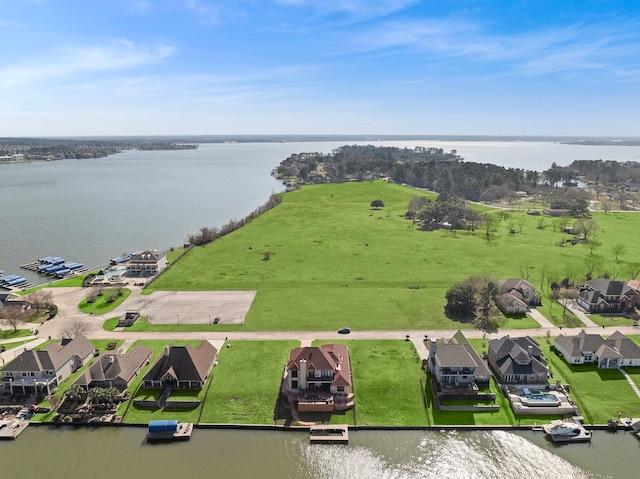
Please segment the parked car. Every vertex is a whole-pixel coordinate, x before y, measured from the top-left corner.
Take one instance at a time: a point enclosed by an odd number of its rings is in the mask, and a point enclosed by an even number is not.
[[[344,328],[340,328],[338,331],[339,334],[349,334],[351,332],[350,328],[346,327],[342,327]]]

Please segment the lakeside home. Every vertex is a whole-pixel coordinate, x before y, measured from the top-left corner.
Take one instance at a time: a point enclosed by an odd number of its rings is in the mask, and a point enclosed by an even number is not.
[[[640,347],[630,339],[617,330],[606,339],[598,334],[589,334],[582,330],[578,335],[572,336],[559,335],[554,341],[555,348],[562,354],[565,361],[570,364],[576,364],[595,363],[599,369],[613,369],[625,366],[640,366]]]
[[[346,346],[337,344],[328,344],[318,347],[302,347],[291,350],[285,369],[282,391],[289,399],[289,403],[294,405],[300,411],[320,412],[345,410],[354,407],[354,398],[349,353]]]
[[[202,389],[216,360],[218,351],[209,341],[202,341],[195,349],[189,344],[184,346],[166,345],[162,354],[143,378],[143,387],[147,389],[165,389],[169,388],[186,389]]]
[[[50,395],[61,382],[84,365],[89,360],[94,356],[95,346],[82,335],[70,339],[63,339],[59,342],[53,342],[41,350],[26,350],[3,368],[0,372],[3,388],[13,394],[20,394],[24,395],[45,393]]]

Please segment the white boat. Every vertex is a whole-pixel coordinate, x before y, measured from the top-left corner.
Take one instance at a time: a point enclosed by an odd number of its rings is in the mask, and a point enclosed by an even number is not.
[[[543,426],[544,432],[549,435],[554,442],[586,442],[591,440],[591,432],[586,430],[581,424],[574,422],[556,420],[547,425]]]

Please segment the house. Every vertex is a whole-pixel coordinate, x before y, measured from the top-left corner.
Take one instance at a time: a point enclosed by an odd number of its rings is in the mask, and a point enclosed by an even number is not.
[[[21,312],[25,312],[31,309],[31,304],[27,301],[21,300],[19,296],[13,293],[0,293],[0,316],[2,309],[15,307],[20,308]]]
[[[637,302],[638,292],[621,281],[616,281],[603,278],[598,279],[587,282],[580,288],[577,300],[577,304],[590,313],[617,313],[633,311]]]
[[[202,389],[216,360],[218,351],[209,341],[203,341],[195,348],[188,344],[184,346],[166,346],[163,353],[156,361],[143,379],[143,387],[149,389],[179,388],[192,389]]]
[[[606,339],[597,334],[588,334],[583,330],[578,335],[570,336],[559,335],[554,342],[555,347],[562,355],[567,363],[572,364],[596,363],[597,367],[603,369],[617,368],[623,366],[640,366],[640,346],[618,331],[615,332]]]
[[[156,275],[167,267],[167,255],[157,250],[146,250],[141,252],[136,253],[129,258],[126,262],[127,275],[131,277],[144,277],[148,278]]]
[[[349,354],[346,346],[335,344],[327,344],[317,347],[302,347],[291,350],[285,369],[282,390],[289,398],[290,402],[296,402],[299,411],[329,411],[350,409],[354,404],[354,397]]]
[[[73,384],[87,389],[95,387],[110,388],[112,387],[122,391],[127,388],[132,381],[149,359],[153,350],[141,345],[137,345],[132,350],[125,354],[110,353],[104,354],[85,371]]]
[[[504,384],[516,383],[521,384],[527,384],[546,385],[548,371],[545,360],[537,342],[528,336],[516,338],[504,337],[489,341],[487,357],[489,365],[499,381]]]
[[[496,304],[504,314],[525,314],[529,306],[540,304],[540,299],[536,294],[535,286],[523,279],[508,279],[499,288],[498,296],[495,298]]]
[[[60,342],[51,343],[42,350],[26,350],[9,363],[0,371],[2,383],[5,390],[9,390],[13,394],[41,394],[45,392],[50,395],[60,383],[70,375],[82,367],[94,354],[95,346],[83,336],[78,336],[73,339],[64,339]]]
[[[475,383],[488,383],[492,375],[482,359],[459,330],[451,339],[438,341],[431,338],[428,365],[429,371],[442,388],[461,387],[474,389]]]
[[[119,318],[118,327],[128,327],[133,325],[141,316],[139,311],[127,311]]]

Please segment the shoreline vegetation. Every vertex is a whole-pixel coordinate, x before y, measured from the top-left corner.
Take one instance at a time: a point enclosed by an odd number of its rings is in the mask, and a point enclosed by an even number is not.
[[[258,290],[258,294],[241,328],[247,331],[333,331],[345,325],[357,330],[429,330],[472,329],[475,324],[448,318],[444,311],[446,289],[468,276],[488,273],[501,280],[523,276],[540,287],[543,304],[539,311],[557,326],[576,327],[575,318],[556,303],[554,283],[572,287],[588,275],[622,277],[635,273],[640,247],[634,241],[640,217],[633,213],[582,211],[564,225],[542,211],[545,199],[533,204],[526,197],[505,207],[477,203],[470,206],[480,218],[474,228],[424,230],[407,212],[416,194],[430,204],[438,202],[437,193],[374,178],[363,181],[300,185],[272,198],[242,221],[232,221],[224,229],[206,228],[189,238],[192,245],[147,290]],[[515,417],[500,395],[500,412],[436,413],[417,352],[410,340],[360,340],[342,341],[349,345],[357,397],[355,412],[330,417],[331,422],[371,428],[492,428],[496,429],[529,428],[550,417]],[[220,352],[220,362],[205,386],[204,404],[196,422],[222,427],[268,424],[277,405],[276,389],[281,379],[281,366],[292,341],[243,341],[228,342]],[[583,414],[591,424],[604,424],[620,410],[630,417],[640,417],[640,408],[623,376],[617,371],[602,376],[594,367],[573,368],[554,356],[549,347],[553,338],[541,329],[538,339],[555,377],[570,385]],[[581,233],[584,240],[572,242],[567,226],[575,220],[593,220],[593,231]],[[140,424],[140,418],[170,417],[127,408],[122,422]],[[270,372],[255,367],[257,358],[280,358]],[[617,391],[605,400],[589,392],[601,389],[603,380]],[[499,329],[512,329],[527,318],[502,318]],[[136,396],[143,371],[129,389],[132,398]],[[471,342],[481,355],[486,352],[485,340]],[[640,368],[631,368],[630,376],[640,384]],[[156,358],[166,341],[155,341]],[[389,390],[394,390],[394,407],[389,407]],[[532,209],[541,211],[539,215],[528,214]],[[640,345],[640,335],[631,338]],[[371,206],[379,200],[384,206]],[[622,241],[626,248],[615,248]]]

